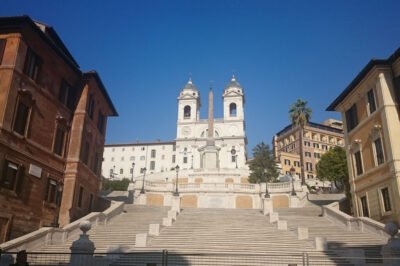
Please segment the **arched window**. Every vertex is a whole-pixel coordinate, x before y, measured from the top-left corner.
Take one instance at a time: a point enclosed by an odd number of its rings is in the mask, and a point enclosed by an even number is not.
[[[229,112],[231,117],[236,117],[237,115],[237,107],[235,103],[231,103],[229,106]]]
[[[184,107],[184,119],[189,119],[191,116],[191,107],[187,105],[187,106]]]

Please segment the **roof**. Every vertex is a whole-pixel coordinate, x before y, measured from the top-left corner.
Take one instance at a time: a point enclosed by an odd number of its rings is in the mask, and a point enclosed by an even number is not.
[[[112,144],[105,144],[104,147],[118,147],[135,146],[139,146],[156,145],[173,145],[177,142],[173,141],[160,141],[144,142],[140,142],[138,141],[134,143],[130,143]]]
[[[234,75],[233,75],[230,81],[225,88],[225,90],[231,88],[242,88],[240,84],[237,81]]]
[[[34,22],[29,16],[25,15],[23,16],[0,17],[0,31],[5,32],[9,32],[16,31],[21,32],[27,26],[29,27],[44,41],[69,65],[76,71],[79,71],[79,66],[66,47],[62,41],[53,28],[43,23],[39,22]]]
[[[112,115],[110,116],[118,116],[118,114],[113,104],[101,79],[97,72],[93,70],[83,73],[83,78],[93,77],[99,85],[99,87],[107,102],[112,111]]]
[[[313,122],[308,122],[306,126],[313,127],[311,128],[316,128],[333,132],[341,134],[343,134],[343,130],[332,127],[317,123]],[[294,128],[293,124],[290,124],[277,133],[275,134],[278,136],[279,136],[289,131],[293,128]]]
[[[346,98],[365,77],[374,67],[381,66],[390,66],[396,60],[400,57],[400,46],[389,58],[385,59],[371,59],[369,62],[345,89],[327,108],[326,110],[329,111],[335,111],[335,108]]]
[[[198,91],[196,86],[194,85],[191,79],[190,77],[187,83],[184,87],[183,90],[191,90]]]

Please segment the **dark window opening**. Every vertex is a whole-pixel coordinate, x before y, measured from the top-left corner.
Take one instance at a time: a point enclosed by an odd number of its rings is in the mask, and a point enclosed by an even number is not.
[[[84,144],[83,148],[81,152],[81,159],[84,164],[88,165],[89,157],[90,145],[88,141],[87,140]]]
[[[357,108],[356,104],[352,104],[354,105],[349,109],[347,110],[345,114],[347,127],[347,131],[349,132],[353,129],[358,125]]]
[[[229,106],[229,113],[231,117],[236,117],[237,115],[237,107],[235,103],[231,103]]]
[[[89,200],[88,211],[91,212],[92,211],[93,203],[93,194],[90,194]]]
[[[187,105],[187,106],[184,107],[184,119],[189,119],[191,116],[191,107]]]
[[[384,157],[382,143],[381,138],[377,138],[374,142],[376,155],[376,159],[377,165],[384,163]]]
[[[155,170],[155,161],[150,161],[150,170]]]
[[[392,210],[391,207],[389,192],[388,187],[381,189],[382,198],[384,207],[384,211],[387,212]]]
[[[57,182],[54,180],[49,178],[47,182],[47,186],[45,198],[45,201],[49,203],[53,203],[56,204],[57,202]]]
[[[363,172],[361,156],[361,153],[362,152],[358,151],[354,153],[354,157],[356,169],[356,173],[357,175],[361,175]]]
[[[369,112],[371,115],[374,111],[375,113],[376,107],[376,103],[373,89],[372,89],[367,92],[368,104]]]
[[[13,131],[17,132],[18,134],[23,135],[25,136],[26,130],[28,123],[29,114],[30,110],[30,107],[26,104],[21,101],[18,102],[18,103],[16,115],[13,127]]]
[[[78,201],[78,207],[81,208],[82,208],[83,199],[84,189],[84,188],[80,186],[79,188]]]
[[[53,152],[61,156],[63,156],[65,142],[65,138],[66,134],[65,129],[64,129],[59,125],[58,124],[56,131],[54,143]]]
[[[155,158],[156,156],[156,150],[151,150],[151,158]]]
[[[88,103],[87,107],[87,111],[90,118],[93,119],[94,109],[95,102],[94,100],[94,96],[91,94],[90,94]]]
[[[362,212],[362,216],[367,217],[369,217],[368,204],[366,196],[364,196],[360,198],[361,202]]]
[[[22,166],[7,160],[6,159],[4,167],[3,174],[0,185],[4,188],[10,190],[12,190],[18,193],[22,192],[22,188],[25,172],[25,168]]]
[[[59,98],[58,98],[61,103],[66,106],[71,110],[73,110],[75,102],[75,94],[74,90],[66,81],[62,81],[59,94]]]
[[[35,54],[31,48],[28,48],[26,57],[25,61],[24,70],[23,72],[30,78],[35,81],[36,81],[38,77],[41,64],[41,59]]]
[[[0,39],[0,66],[2,63],[2,61],[4,54],[6,43],[7,40],[5,39]]]
[[[101,112],[100,110],[98,114],[98,119],[97,126],[98,130],[102,133],[104,133],[104,129],[105,117]]]

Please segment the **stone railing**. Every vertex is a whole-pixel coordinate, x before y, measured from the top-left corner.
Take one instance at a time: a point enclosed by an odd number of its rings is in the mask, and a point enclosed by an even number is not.
[[[369,232],[374,234],[386,240],[390,237],[385,231],[385,226],[384,224],[371,219],[367,217],[354,217],[347,214],[339,210],[339,202],[335,202],[321,207],[322,209],[323,216],[327,217],[337,223],[341,224],[346,227],[348,231],[354,230],[358,230],[364,232]]]
[[[184,193],[203,192],[226,192],[249,193],[259,193],[265,191],[265,183],[261,184],[255,184],[221,183],[187,183],[183,184],[179,184],[178,187],[179,191]],[[295,181],[293,184],[290,182],[272,183],[268,183],[268,191],[271,193],[286,193],[292,191],[292,184],[296,192],[303,191],[299,181]],[[176,186],[172,183],[160,182],[145,181],[145,190],[151,192],[170,192],[174,190]],[[136,190],[140,190],[142,186],[142,181],[137,181],[135,188]]]
[[[115,202],[113,201],[108,209],[103,212],[93,212],[67,225],[62,228],[44,227],[30,233],[4,243],[0,244],[0,249],[4,251],[13,252],[23,250],[32,251],[44,245],[57,244],[61,244],[81,233],[80,228],[80,223],[85,220],[89,221],[94,225],[101,224],[105,224],[119,214],[123,212],[124,206],[124,202]]]

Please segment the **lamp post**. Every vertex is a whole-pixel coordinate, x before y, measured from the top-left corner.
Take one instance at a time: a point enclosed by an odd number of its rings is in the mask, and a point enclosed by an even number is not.
[[[115,165],[113,165],[112,179],[114,179],[115,175]]]
[[[134,168],[135,164],[136,163],[132,162],[132,172],[131,179],[131,183],[133,183],[134,177]]]
[[[142,167],[143,174],[142,187],[140,193],[141,194],[145,194],[144,183],[145,185],[145,178],[146,170],[147,170],[145,166],[143,169]]]
[[[238,155],[236,154],[235,158],[236,166],[236,170],[238,167],[238,162],[237,161]]]
[[[191,169],[193,169],[193,160],[194,156],[192,154],[191,156]]]
[[[294,179],[295,171],[296,171],[294,167],[291,167],[290,171],[292,186],[292,190],[291,194],[292,196],[296,196],[296,193],[294,189]]]
[[[266,185],[265,194],[264,198],[270,198],[270,195],[268,189],[267,174],[267,169],[264,169],[263,173],[265,178]]]
[[[178,180],[179,168],[180,168],[178,164],[175,168],[176,172],[176,180],[175,184],[176,182],[175,191],[173,194],[173,196],[179,196],[178,185]]]

